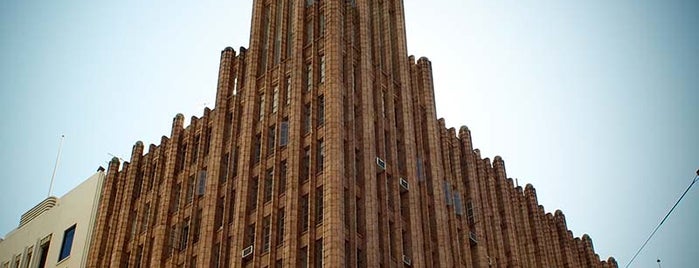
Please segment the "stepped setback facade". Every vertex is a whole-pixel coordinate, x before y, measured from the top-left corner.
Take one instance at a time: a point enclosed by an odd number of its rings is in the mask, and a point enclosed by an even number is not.
[[[613,258],[603,261],[595,254],[590,237],[574,238],[561,212],[547,213],[538,202],[533,186],[518,187],[507,176],[502,158],[485,159],[472,147],[469,129],[447,128],[436,112],[430,60],[407,55],[403,0],[254,0],[249,48],[225,48],[221,53],[215,109],[205,109],[202,117],[193,117],[185,127],[183,114],[175,116],[169,137],[163,136],[159,145],[135,144],[129,162],[110,161],[88,259],[88,267],[573,267],[617,267]]]

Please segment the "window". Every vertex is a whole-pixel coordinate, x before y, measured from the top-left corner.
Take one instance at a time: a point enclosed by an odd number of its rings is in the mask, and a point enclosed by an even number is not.
[[[315,216],[316,222],[316,224],[319,224],[323,222],[323,187],[321,186],[316,189],[315,211],[316,217]]]
[[[286,95],[285,104],[288,105],[290,104],[291,98],[291,78],[290,76],[286,76]]]
[[[216,206],[215,222],[214,225],[217,228],[222,228],[223,226],[223,216],[224,210],[225,196],[222,196],[218,198]]]
[[[194,216],[194,220],[192,228],[193,228],[193,243],[197,243],[199,241],[200,233],[200,229],[202,217],[202,213],[203,213],[201,208],[200,208],[196,211],[196,215]]]
[[[319,79],[320,79],[319,83],[322,84],[324,83],[325,79],[325,59],[324,55],[321,55],[320,58],[320,62]]]
[[[323,171],[324,165],[324,147],[325,145],[322,139],[320,139],[319,141],[318,139],[318,144],[316,150],[317,172],[319,173]]]
[[[221,158],[219,173],[219,182],[221,183],[226,182],[228,175],[229,160],[230,156],[229,153],[225,153]]]
[[[31,263],[34,249],[33,247],[29,247],[27,251],[26,257],[25,268],[29,268]]]
[[[306,7],[307,7],[314,4],[315,0],[306,0]]]
[[[19,254],[15,256],[13,260],[13,268],[20,268],[21,258],[21,254]]]
[[[305,30],[305,41],[304,45],[310,45],[313,39],[313,27],[311,19],[306,21]]]
[[[304,155],[302,160],[302,164],[300,172],[301,180],[302,183],[307,181],[309,176],[310,160],[310,146],[309,148],[308,146],[304,148]]]
[[[254,177],[250,183],[248,197],[249,210],[251,211],[256,209],[257,205],[258,184],[258,178]]]
[[[324,96],[322,95],[318,97],[318,106],[317,117],[318,125],[320,126],[324,124],[324,106],[325,108],[324,101]]]
[[[70,256],[74,235],[75,235],[76,225],[73,225],[64,231],[63,241],[62,242],[60,251],[58,261],[61,261],[66,258]]]
[[[323,267],[322,263],[323,253],[323,246],[322,244],[323,242],[322,238],[315,241],[314,267],[317,268],[321,268]]]
[[[195,178],[194,176],[190,176],[189,179],[187,193],[187,197],[186,203],[189,204],[193,201],[194,194],[195,188]]]
[[[199,172],[199,177],[197,193],[198,196],[202,196],[205,194],[206,186],[206,176],[207,172],[206,170],[202,170],[200,171]]]
[[[272,193],[273,179],[274,173],[273,169],[268,169],[267,172],[264,184],[264,202],[268,202],[271,201]]]
[[[259,105],[259,118],[261,122],[264,118],[265,114],[265,96],[264,94],[260,94],[259,100],[260,98]]]
[[[257,134],[254,139],[254,149],[253,147],[254,152],[253,155],[254,159],[253,159],[255,164],[259,163],[261,156],[261,135],[259,134]]]
[[[276,113],[278,109],[279,95],[279,87],[275,85],[274,87],[273,96],[273,100],[272,113],[274,114]]]
[[[305,246],[299,250],[299,268],[304,268],[308,267],[308,258],[307,254],[308,252],[308,248]]]
[[[283,242],[284,236],[284,226],[285,216],[285,212],[284,208],[280,208],[278,213],[277,224],[277,239],[276,244],[280,246]]]
[[[181,184],[179,183],[177,183],[173,191],[173,199],[171,202],[171,206],[170,211],[172,212],[176,212],[179,208],[179,203],[181,188]]]
[[[40,248],[39,263],[38,267],[40,268],[44,268],[47,260],[48,252],[50,245],[50,236],[42,240]]]
[[[309,206],[309,198],[307,193],[306,195],[302,196],[301,200],[300,209],[301,210],[299,214],[301,215],[300,223],[301,225],[301,231],[304,232],[308,230],[308,226]]]
[[[138,247],[135,259],[135,266],[136,268],[140,268],[141,266],[142,259],[143,255],[143,247],[142,245]]]
[[[365,226],[364,217],[364,212],[362,200],[358,197],[356,197],[355,213],[355,217],[356,221],[357,231],[360,235],[364,235]]]
[[[350,197],[349,190],[346,188],[345,187],[344,194],[344,198],[343,202],[344,210],[344,226],[349,229],[350,225],[350,203],[349,199]]]
[[[255,223],[248,225],[245,235],[245,239],[244,243],[245,247],[252,246],[254,242],[255,238]]]
[[[284,193],[286,189],[286,185],[287,167],[287,163],[286,161],[282,161],[280,166],[279,183],[278,181],[279,194]]]
[[[167,241],[166,250],[168,256],[171,256],[176,245],[177,237],[177,229],[175,225],[173,225],[170,227],[169,236],[169,240]]]
[[[148,225],[149,227],[150,209],[150,204],[146,204],[144,211],[143,217],[141,223],[141,232],[143,232],[147,231]]]
[[[323,36],[325,33],[325,17],[321,10],[321,14],[319,16],[319,24],[320,36]]]
[[[468,200],[466,203],[466,208],[467,220],[468,224],[472,226],[473,225],[475,224],[474,215],[474,209],[473,204],[471,200]]]
[[[305,68],[305,73],[306,87],[306,91],[311,91],[311,90],[313,86],[313,68],[311,62],[307,62]]]
[[[180,247],[179,247],[181,251],[185,250],[187,246],[188,241],[189,227],[189,218],[186,218],[183,225],[180,234],[181,232],[180,243]]]
[[[275,150],[275,141],[276,127],[277,126],[273,125],[272,126],[268,128],[268,132],[267,149],[267,154],[268,156],[273,154]]]
[[[288,118],[285,117],[281,123],[280,126],[280,146],[282,146],[282,147],[287,145],[289,140],[289,125]]]
[[[269,252],[270,246],[270,237],[271,233],[270,218],[269,216],[265,216],[263,220],[263,247],[262,252],[264,253]]]
[[[303,109],[304,109],[303,127],[303,131],[304,135],[310,133],[311,125],[311,108],[310,103],[306,103],[308,104],[305,104]]]
[[[194,164],[197,162],[198,156],[200,136],[198,135],[196,135],[194,139],[193,150],[191,157],[190,164]]]

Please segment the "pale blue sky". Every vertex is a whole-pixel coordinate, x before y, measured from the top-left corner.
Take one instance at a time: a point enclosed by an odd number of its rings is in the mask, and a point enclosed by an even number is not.
[[[469,126],[476,146],[487,156],[503,156],[509,176],[534,185],[547,212],[562,208],[575,235],[590,234],[601,257],[614,256],[623,267],[691,180],[699,164],[699,87],[699,3],[692,1],[427,1],[405,0],[409,53],[432,59],[438,112],[451,127]],[[5,146],[0,155],[0,235],[16,227],[21,214],[46,196],[60,135],[67,135],[54,193],[61,196],[110,160],[109,152],[127,159],[136,140],[158,143],[161,135],[169,135],[172,117],[177,113],[200,116],[204,103],[213,104],[220,51],[227,46],[248,46],[251,1],[115,1],[67,1],[1,0],[0,5],[0,122],[3,128],[0,140]],[[699,193],[693,189],[631,267],[657,267],[656,258],[662,258],[664,267],[692,267],[699,259]]]

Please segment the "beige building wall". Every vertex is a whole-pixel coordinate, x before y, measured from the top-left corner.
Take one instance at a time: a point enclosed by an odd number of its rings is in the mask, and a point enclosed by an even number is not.
[[[64,268],[85,267],[87,254],[101,188],[106,174],[101,167],[100,170],[78,186],[60,198],[49,197],[23,215],[19,227],[13,230],[5,236],[4,240],[0,240],[0,268],[30,267],[34,268],[39,267],[42,254],[46,255],[45,267],[59,267]],[[69,256],[59,260],[59,256],[65,233],[71,226],[76,226]],[[43,254],[42,247],[48,244],[48,250]]]

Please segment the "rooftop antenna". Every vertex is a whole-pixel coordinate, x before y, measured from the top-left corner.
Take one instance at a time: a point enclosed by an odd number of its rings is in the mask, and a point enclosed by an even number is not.
[[[519,179],[515,178],[516,186],[517,187],[519,187],[518,180]]]
[[[48,196],[46,197],[50,197],[52,193],[54,182],[55,177],[60,160],[61,152],[62,148],[62,144],[64,140],[65,136],[61,134],[61,138],[59,142],[58,152],[57,155],[53,171],[51,178],[50,187],[49,186]]]

